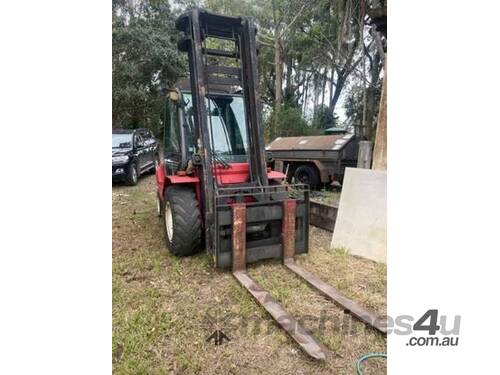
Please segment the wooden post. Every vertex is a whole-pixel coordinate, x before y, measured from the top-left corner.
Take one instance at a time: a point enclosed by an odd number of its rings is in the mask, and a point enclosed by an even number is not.
[[[360,141],[359,144],[357,167],[358,168],[370,169],[372,160],[372,144],[374,144],[370,141]]]
[[[375,140],[375,144],[373,154],[373,162],[372,169],[377,170],[387,170],[387,61],[384,68],[384,78],[381,98],[380,102],[378,120]]]

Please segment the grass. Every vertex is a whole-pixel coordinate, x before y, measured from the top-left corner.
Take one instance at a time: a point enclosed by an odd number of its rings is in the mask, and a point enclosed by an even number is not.
[[[334,205],[338,205],[340,198],[341,192],[339,191],[334,190],[330,189],[323,189],[320,191],[312,191],[311,194],[311,199],[317,202],[325,204]]]
[[[154,176],[143,177],[137,187],[113,186],[113,369],[116,374],[167,374],[272,373],[324,373],[353,374],[357,357],[369,351],[386,351],[386,338],[354,319],[310,288],[276,261],[266,261],[249,267],[249,273],[296,317],[326,346],[332,351],[332,356],[324,363],[317,363],[302,353],[297,346],[267,315],[243,287],[236,282],[229,272],[213,269],[211,257],[203,253],[187,258],[175,258],[165,249],[163,228],[156,214]],[[329,249],[330,233],[311,227],[310,254],[297,256],[297,263],[338,288],[349,297],[380,314],[386,313],[386,266],[353,256],[343,249]],[[221,329],[232,340],[219,346],[205,340],[216,329]],[[367,374],[381,374],[386,372],[385,361],[373,361],[366,366]]]

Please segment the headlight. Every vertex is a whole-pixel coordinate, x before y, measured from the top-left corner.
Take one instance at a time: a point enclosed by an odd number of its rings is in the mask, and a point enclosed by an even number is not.
[[[112,163],[113,165],[118,164],[124,164],[128,162],[129,158],[130,157],[125,155],[123,156],[113,156],[112,159]]]

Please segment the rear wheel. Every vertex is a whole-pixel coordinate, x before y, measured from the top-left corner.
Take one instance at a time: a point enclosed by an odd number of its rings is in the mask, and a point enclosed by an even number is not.
[[[317,170],[313,167],[309,165],[301,165],[295,170],[294,177],[296,182],[309,185],[312,188],[316,187],[319,184],[320,180]]]
[[[166,244],[171,253],[177,256],[188,256],[194,254],[199,251],[201,234],[201,222],[199,209],[195,194],[192,188],[184,186],[171,186],[166,189],[165,196],[165,203],[163,212]]]

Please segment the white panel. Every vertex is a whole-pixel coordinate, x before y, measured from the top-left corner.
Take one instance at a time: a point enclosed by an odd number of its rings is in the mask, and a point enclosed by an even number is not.
[[[386,185],[387,177],[386,171],[377,171],[365,169],[346,168],[343,187],[339,204],[339,208],[331,244],[333,248],[344,247],[352,254],[357,255],[380,262],[386,263],[387,255],[386,221],[387,213]]]

